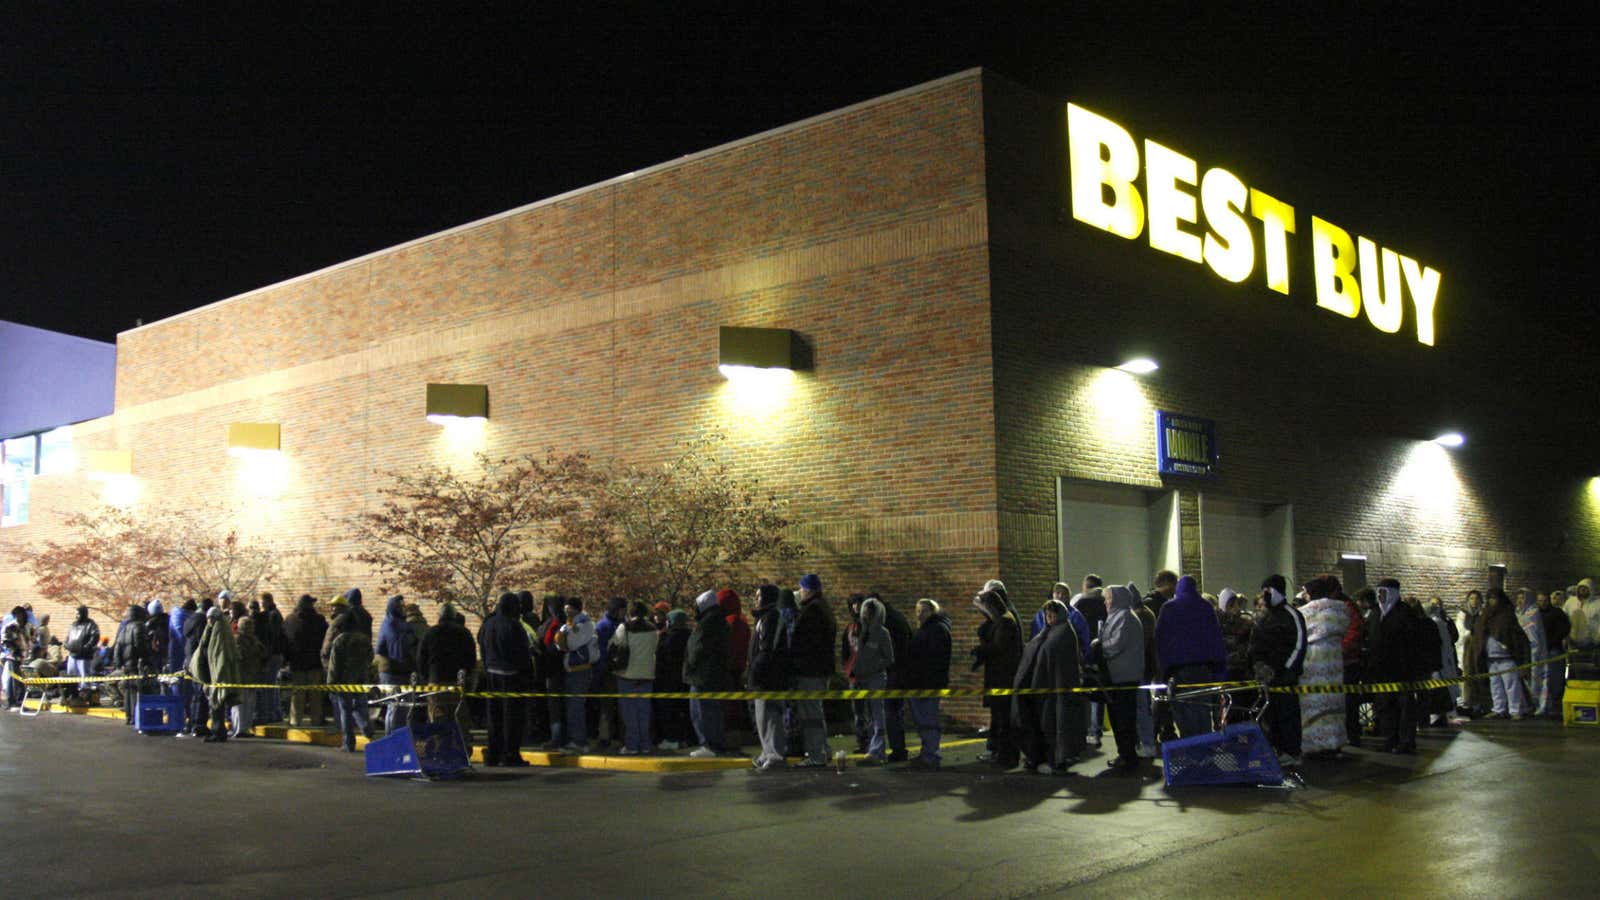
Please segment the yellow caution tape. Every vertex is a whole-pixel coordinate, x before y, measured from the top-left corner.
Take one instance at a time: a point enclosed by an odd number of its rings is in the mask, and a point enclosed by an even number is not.
[[[362,694],[375,690],[386,693],[452,693],[472,699],[528,699],[581,697],[597,699],[804,700],[934,699],[1075,694],[1097,694],[1113,691],[1166,689],[1187,691],[1217,688],[1228,690],[1265,690],[1270,693],[1293,694],[1387,694],[1439,689],[1512,671],[1521,671],[1561,661],[1578,654],[1576,650],[1494,673],[1487,672],[1454,678],[1401,682],[1264,686],[1256,681],[1228,681],[1158,685],[1122,685],[1098,687],[1043,688],[852,689],[811,691],[789,690],[623,693],[600,692],[575,694],[552,691],[467,691],[458,685],[204,683],[185,673],[79,677],[35,678],[13,675],[22,684],[64,684],[155,679],[191,681],[200,687],[233,690],[278,690]]]

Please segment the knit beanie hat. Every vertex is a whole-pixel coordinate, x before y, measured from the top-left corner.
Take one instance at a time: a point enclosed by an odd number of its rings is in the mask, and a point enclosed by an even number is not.
[[[820,577],[814,573],[809,573],[801,577],[799,585],[801,589],[817,592],[822,591],[822,583]]]
[[[716,606],[717,604],[717,598],[715,592],[708,590],[697,597],[695,604],[697,612],[704,612]]]

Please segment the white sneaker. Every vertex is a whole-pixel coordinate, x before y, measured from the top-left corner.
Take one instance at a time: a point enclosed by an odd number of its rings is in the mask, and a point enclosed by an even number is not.
[[[714,758],[718,756],[716,752],[707,747],[702,746],[689,753],[690,758]]]

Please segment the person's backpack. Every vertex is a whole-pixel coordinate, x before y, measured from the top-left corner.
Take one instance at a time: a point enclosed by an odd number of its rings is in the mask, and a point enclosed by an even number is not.
[[[630,643],[627,635],[624,631],[624,640],[617,642],[614,635],[609,647],[609,656],[608,667],[611,672],[622,672],[628,667],[630,658]]]
[[[163,627],[149,628],[144,628],[146,644],[151,658],[156,661],[158,665],[167,659],[169,637],[167,628]]]

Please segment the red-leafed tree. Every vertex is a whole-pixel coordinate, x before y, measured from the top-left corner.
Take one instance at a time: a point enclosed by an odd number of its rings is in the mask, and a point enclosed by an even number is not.
[[[235,599],[248,601],[262,582],[271,582],[277,573],[281,558],[277,548],[264,539],[244,537],[235,526],[238,510],[224,507],[202,507],[167,513],[151,524],[151,528],[165,545],[170,589],[191,596],[208,596],[227,589]]]
[[[376,510],[348,517],[359,550],[348,558],[372,567],[388,578],[384,590],[400,585],[419,596],[450,603],[483,619],[492,612],[498,592],[530,586],[536,577],[534,550],[539,531],[574,510],[583,485],[595,475],[584,454],[552,455],[543,460],[530,456],[511,459],[478,454],[475,467],[464,470],[439,465],[384,473],[388,483],[377,491],[383,499]]]
[[[593,597],[616,596],[681,604],[703,590],[733,584],[754,574],[748,570],[753,563],[776,564],[802,557],[804,549],[787,538],[786,503],[755,479],[735,472],[717,455],[724,436],[716,432],[684,442],[677,457],[662,465],[605,464],[596,468],[597,476],[572,484],[581,492],[572,512],[555,522],[549,536],[550,552],[533,567],[547,587],[565,593]]]
[[[166,590],[169,584],[170,548],[141,515],[132,510],[107,505],[93,511],[71,515],[64,522],[72,535],[62,540],[46,540],[35,546],[16,548],[17,555],[35,579],[39,593],[45,598],[68,605],[85,605],[115,621],[121,619],[131,603],[142,603]]]

